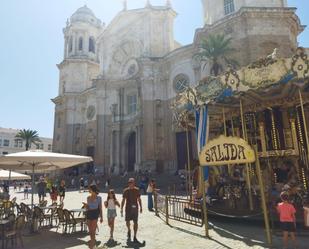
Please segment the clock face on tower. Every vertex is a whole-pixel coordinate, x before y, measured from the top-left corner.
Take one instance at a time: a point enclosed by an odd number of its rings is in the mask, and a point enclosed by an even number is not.
[[[91,106],[88,106],[86,114],[88,120],[94,119],[93,118],[95,115],[95,111],[96,111],[94,106],[93,105],[89,105]]]

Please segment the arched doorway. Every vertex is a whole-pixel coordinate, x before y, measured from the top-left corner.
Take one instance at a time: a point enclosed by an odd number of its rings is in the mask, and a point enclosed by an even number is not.
[[[135,170],[136,156],[136,134],[137,133],[133,132],[129,135],[128,142],[128,172],[133,172]]]

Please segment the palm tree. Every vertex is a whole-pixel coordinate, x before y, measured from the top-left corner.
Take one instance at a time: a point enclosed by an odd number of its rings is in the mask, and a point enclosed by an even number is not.
[[[15,137],[24,140],[26,143],[26,151],[30,148],[31,144],[35,144],[42,141],[40,139],[37,131],[35,131],[28,129],[22,129],[17,133]]]
[[[223,72],[223,68],[222,64],[223,60],[226,64],[229,64],[233,66],[237,66],[238,64],[235,60],[228,58],[228,54],[233,51],[235,50],[229,46],[231,46],[231,38],[227,38],[222,34],[212,35],[210,34],[207,39],[202,41],[201,46],[201,50],[196,56],[199,60],[201,62],[205,62],[203,70],[209,61],[211,63],[210,74],[213,74],[214,76],[218,76],[220,72]]]

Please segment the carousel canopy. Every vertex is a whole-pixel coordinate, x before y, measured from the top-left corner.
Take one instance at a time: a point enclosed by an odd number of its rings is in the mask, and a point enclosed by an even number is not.
[[[276,58],[273,56],[269,56],[251,64],[238,70],[230,68],[222,75],[217,77],[209,76],[204,79],[194,88],[188,88],[185,92],[178,95],[173,106],[179,121],[184,116],[189,117],[188,113],[198,109],[208,103],[211,107],[210,114],[222,113],[222,107],[228,107],[231,114],[234,108],[237,113],[239,110],[239,99],[243,101],[244,111],[259,111],[269,106],[280,105],[296,105],[299,101],[297,95],[300,88],[304,97],[309,96],[309,59],[304,48],[298,48],[294,56],[290,58]]]

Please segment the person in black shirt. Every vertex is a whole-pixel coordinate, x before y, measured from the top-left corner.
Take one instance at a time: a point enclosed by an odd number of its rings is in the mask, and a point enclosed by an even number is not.
[[[289,181],[288,180],[289,169],[286,164],[284,164],[279,168],[275,169],[274,172],[276,175],[276,182],[279,183],[285,184]]]
[[[60,200],[60,204],[62,204],[64,200],[65,196],[65,182],[63,179],[60,184],[58,193],[59,193]]]

